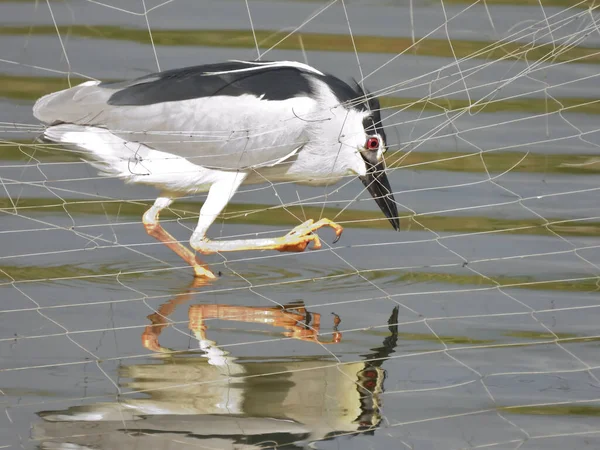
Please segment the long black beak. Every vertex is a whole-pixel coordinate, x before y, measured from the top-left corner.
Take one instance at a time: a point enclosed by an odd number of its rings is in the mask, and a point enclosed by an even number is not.
[[[397,206],[385,171],[385,163],[382,161],[375,165],[371,164],[365,157],[365,161],[367,168],[367,175],[359,177],[363,184],[374,199],[395,230],[399,232],[399,222]]]

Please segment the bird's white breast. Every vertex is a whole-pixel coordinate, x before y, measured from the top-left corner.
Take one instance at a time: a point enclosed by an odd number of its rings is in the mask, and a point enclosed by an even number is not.
[[[291,180],[301,184],[320,185],[334,183],[346,175],[357,175],[362,176],[366,174],[366,165],[359,151],[364,147],[365,137],[363,121],[368,112],[350,108],[346,105],[342,105],[327,85],[321,82],[315,82],[316,98],[316,108],[304,119],[305,123],[304,133],[308,136],[308,140],[298,152],[294,158],[285,163],[266,171],[261,171],[263,176],[278,180]]]

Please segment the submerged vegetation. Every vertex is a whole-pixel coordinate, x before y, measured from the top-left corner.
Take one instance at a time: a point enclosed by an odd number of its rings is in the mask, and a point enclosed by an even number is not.
[[[600,236],[600,222],[583,219],[509,219],[480,216],[451,216],[423,214],[400,216],[404,231],[425,231],[469,233],[493,232],[501,233],[556,236],[555,232],[564,236]],[[330,217],[347,228],[391,229],[387,219],[378,211],[347,209],[340,213],[340,208],[303,205],[273,206],[261,204],[240,204],[230,203],[220,219],[231,223],[254,224],[278,226],[298,226],[298,217]],[[31,214],[40,213],[49,214],[66,212],[71,215],[84,214],[106,214],[121,218],[126,217],[140,218],[145,211],[150,207],[150,203],[139,201],[107,200],[67,200],[63,202],[48,198],[23,198],[15,205],[7,198],[0,198],[0,212],[11,214]],[[173,207],[160,214],[163,219],[197,219],[202,202],[179,202]]]
[[[360,53],[381,53],[396,54],[407,53],[415,55],[459,58],[496,59],[563,62],[573,62],[600,63],[600,55],[596,49],[585,47],[560,48],[552,44],[527,44],[515,42],[500,42],[453,39],[451,44],[447,39],[439,39],[429,38],[414,42],[411,37],[398,37],[357,35],[352,37],[348,34],[314,33],[297,33],[289,35],[285,32],[274,30],[234,30],[154,29],[151,38],[147,30],[106,25],[89,26],[83,25],[60,26],[46,25],[36,26],[8,26],[0,27],[0,34],[5,36],[14,35],[37,36],[54,35],[58,32],[63,36],[109,40],[129,41],[145,44],[153,43],[160,46],[196,46],[236,48],[255,48],[268,49],[274,47],[281,50],[327,51],[336,52],[354,52],[355,48]]]
[[[555,405],[543,405],[521,406],[507,406],[499,408],[500,411],[507,413],[525,415],[564,416],[600,416],[600,406],[596,405],[576,404],[557,404]]]

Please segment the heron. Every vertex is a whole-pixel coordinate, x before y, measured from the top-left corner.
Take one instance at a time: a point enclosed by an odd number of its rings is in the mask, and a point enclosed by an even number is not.
[[[283,182],[317,186],[330,185],[349,175],[358,176],[395,230],[399,229],[398,211],[386,172],[384,154],[387,148],[378,99],[367,92],[357,83],[353,85],[304,63],[289,61],[242,61],[234,60],[162,71],[123,82],[86,81],[76,86],[40,97],[33,107],[34,116],[46,125],[41,139],[75,149],[103,175],[122,179],[126,182],[155,186],[160,193],[151,207],[143,214],[142,221],[148,234],[166,245],[193,268],[195,277],[215,278],[213,272],[196,257],[196,252],[203,254],[247,250],[304,251],[310,243],[315,250],[322,247],[316,231],[323,227],[333,228],[336,243],[343,231],[342,226],[326,218],[304,221],[282,237],[226,240],[210,240],[207,231],[241,185]],[[194,252],[171,236],[159,223],[159,214],[178,198],[204,192],[208,192],[189,242]]]

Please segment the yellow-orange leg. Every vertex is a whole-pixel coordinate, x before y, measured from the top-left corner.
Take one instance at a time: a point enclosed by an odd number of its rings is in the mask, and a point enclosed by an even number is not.
[[[191,241],[192,247],[201,253],[205,254],[209,254],[217,252],[251,250],[277,250],[283,252],[303,252],[311,241],[313,243],[312,249],[321,249],[321,242],[318,236],[314,232],[319,229],[326,226],[330,227],[335,231],[336,237],[334,243],[338,241],[343,231],[342,227],[336,223],[328,219],[322,219],[316,222],[310,219],[296,227],[283,237],[275,238],[267,238],[253,239],[213,241],[205,237],[198,239],[193,235]]]
[[[197,277],[216,278],[214,274],[209,270],[207,265],[196,258],[196,256],[193,252],[176,240],[173,236],[163,229],[158,220],[160,211],[172,203],[171,199],[164,197],[159,197],[151,208],[143,215],[143,224],[148,234],[164,244],[174,252],[192,267],[194,271],[194,275]]]
[[[322,245],[318,236],[312,233],[321,228],[327,226],[331,227],[335,232],[336,236],[333,242],[334,244],[340,239],[343,229],[340,225],[328,219],[322,219],[315,223],[313,219],[310,219],[294,228],[291,232],[279,239],[281,242],[277,244],[276,250],[281,251],[300,252],[304,251],[310,242],[313,242],[313,249],[320,249]]]

